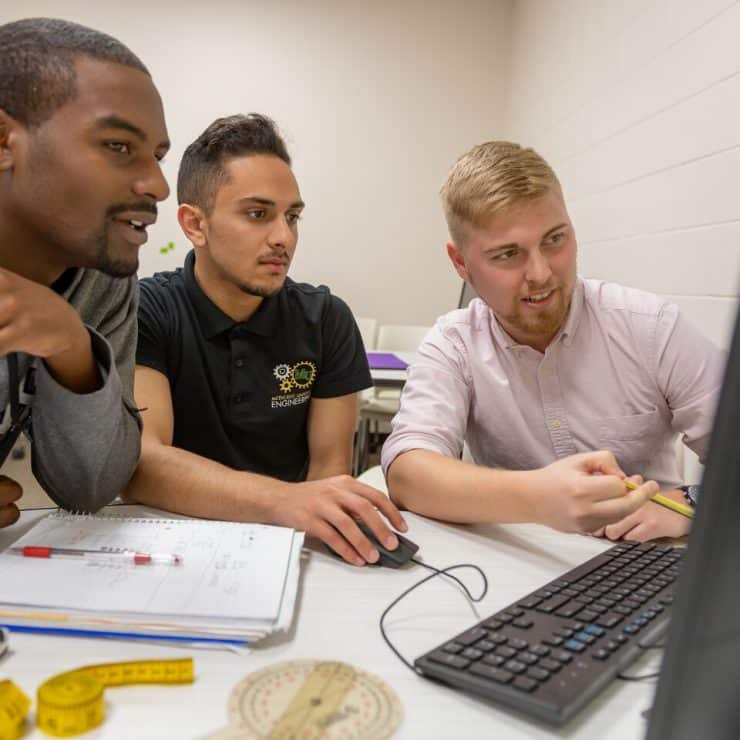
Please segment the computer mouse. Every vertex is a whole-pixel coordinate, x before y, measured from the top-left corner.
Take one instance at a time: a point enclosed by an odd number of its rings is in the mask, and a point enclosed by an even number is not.
[[[357,519],[356,523],[358,527],[370,541],[379,553],[379,559],[374,563],[368,563],[370,565],[393,568],[399,568],[408,562],[419,549],[418,545],[397,532],[394,532],[399,544],[396,549],[391,550],[379,543],[376,536],[365,522]]]

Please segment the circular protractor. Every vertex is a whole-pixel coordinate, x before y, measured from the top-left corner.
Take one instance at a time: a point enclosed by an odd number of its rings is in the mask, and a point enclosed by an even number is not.
[[[382,740],[391,736],[401,722],[403,715],[401,703],[395,692],[380,678],[342,662],[302,660],[281,663],[262,669],[248,676],[235,686],[231,693],[228,705],[230,725],[224,732],[212,737],[267,738],[277,740]]]

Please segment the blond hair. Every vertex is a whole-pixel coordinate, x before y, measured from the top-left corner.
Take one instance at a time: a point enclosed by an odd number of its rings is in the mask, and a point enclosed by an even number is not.
[[[451,238],[459,248],[464,242],[464,225],[482,227],[498,212],[523,202],[534,200],[553,190],[560,192],[560,184],[553,170],[541,156],[531,148],[525,148],[515,143],[504,141],[491,141],[477,145],[457,160],[451,169],[440,191]]]

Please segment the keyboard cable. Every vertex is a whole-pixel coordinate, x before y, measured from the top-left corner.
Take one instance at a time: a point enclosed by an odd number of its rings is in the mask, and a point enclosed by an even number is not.
[[[419,675],[424,675],[407,660],[392,643],[385,632],[384,622],[387,615],[399,602],[414,590],[428,581],[440,575],[449,578],[457,583],[462,588],[471,604],[480,602],[488,593],[488,581],[486,575],[479,566],[467,563],[457,564],[441,569],[436,568],[412,557],[410,561],[434,572],[420,580],[404,591],[387,606],[380,617],[379,626],[382,637],[388,646],[394,653],[410,670]],[[467,586],[456,575],[451,575],[450,571],[462,568],[472,568],[480,574],[483,582],[483,588],[481,593],[478,597],[474,597]]]

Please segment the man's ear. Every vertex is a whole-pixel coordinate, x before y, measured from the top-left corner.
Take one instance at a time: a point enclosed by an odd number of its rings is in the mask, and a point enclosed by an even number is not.
[[[178,207],[177,214],[177,218],[182,230],[189,241],[196,247],[203,247],[207,245],[208,239],[208,229],[207,220],[201,208],[197,206],[188,204],[182,204]]]
[[[20,124],[0,107],[0,171],[5,171],[13,169],[15,158],[15,146]]]
[[[452,243],[450,241],[446,246],[448,255],[458,275],[465,281],[471,283],[465,263],[464,256],[461,250]]]

